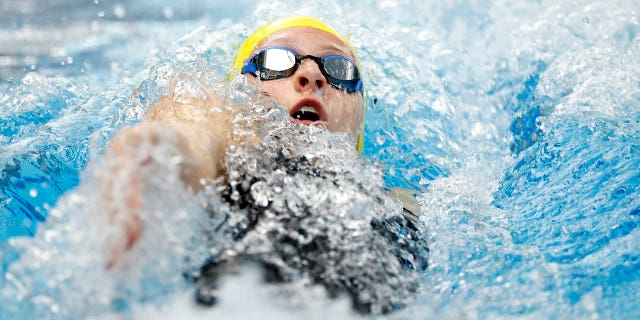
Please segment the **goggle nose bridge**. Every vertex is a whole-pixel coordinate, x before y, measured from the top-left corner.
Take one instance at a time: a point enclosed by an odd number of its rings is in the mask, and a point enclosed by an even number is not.
[[[302,63],[303,60],[308,59],[309,59],[315,62],[318,67],[318,69],[321,73],[325,79],[324,78],[325,82],[329,82],[329,81],[328,77],[332,77],[326,72],[324,64],[323,59],[312,55],[304,55],[300,56],[296,56],[295,59],[295,66],[294,64],[295,71],[291,74],[295,74]]]

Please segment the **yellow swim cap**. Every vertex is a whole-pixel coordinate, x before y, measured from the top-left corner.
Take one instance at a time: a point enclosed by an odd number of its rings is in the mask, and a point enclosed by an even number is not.
[[[309,27],[323,31],[335,36],[347,45],[356,59],[356,64],[361,70],[359,61],[355,50],[345,37],[323,22],[315,18],[302,16],[294,16],[279,19],[271,22],[258,29],[245,40],[239,49],[234,60],[233,67],[240,73],[245,62],[254,52],[256,46],[268,36],[282,30],[294,27]],[[362,153],[364,146],[364,119],[363,121],[357,142],[357,149],[359,153]],[[366,112],[366,104],[365,109]]]

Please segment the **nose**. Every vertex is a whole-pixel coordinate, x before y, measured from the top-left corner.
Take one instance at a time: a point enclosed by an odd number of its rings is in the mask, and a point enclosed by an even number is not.
[[[324,76],[321,72],[318,64],[314,61],[307,60],[302,62],[296,71],[294,75],[294,85],[296,89],[301,92],[308,91],[319,91],[323,94],[326,92],[327,82]]]

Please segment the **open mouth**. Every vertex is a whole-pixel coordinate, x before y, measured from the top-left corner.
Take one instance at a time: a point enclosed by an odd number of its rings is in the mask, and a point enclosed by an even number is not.
[[[313,99],[303,99],[296,105],[291,109],[290,117],[292,121],[303,124],[308,125],[319,123],[326,121],[326,115],[324,111],[323,107],[321,103]]]
[[[291,115],[292,118],[303,122],[314,122],[320,120],[320,115],[318,111],[315,107],[306,105],[300,108],[295,112]]]

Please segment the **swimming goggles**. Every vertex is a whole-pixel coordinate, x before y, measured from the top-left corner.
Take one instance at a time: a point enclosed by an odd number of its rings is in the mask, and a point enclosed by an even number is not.
[[[321,72],[326,79],[328,83],[337,89],[348,93],[361,92],[363,87],[356,64],[351,60],[345,57],[337,55],[330,55],[322,58],[310,55],[300,55],[291,49],[286,47],[270,47],[261,50],[249,58],[242,69],[242,74],[250,73],[260,78],[260,80],[272,80],[285,78],[294,74],[303,60],[310,59],[317,63]]]

